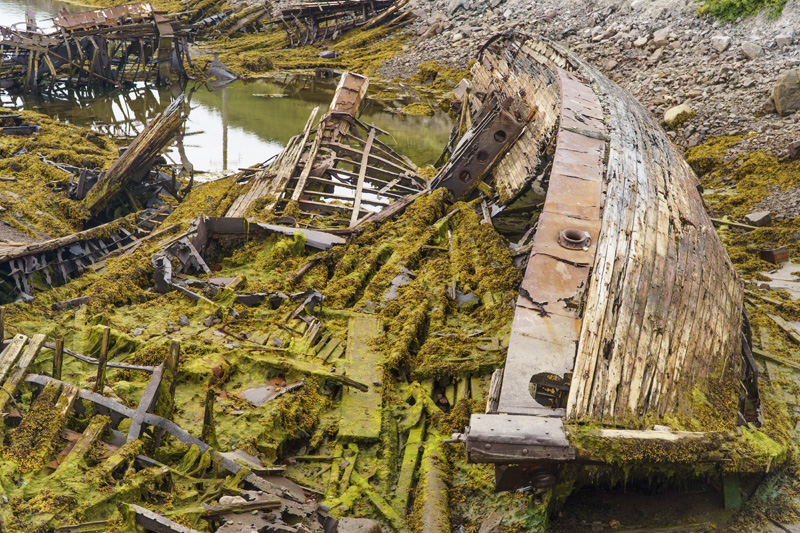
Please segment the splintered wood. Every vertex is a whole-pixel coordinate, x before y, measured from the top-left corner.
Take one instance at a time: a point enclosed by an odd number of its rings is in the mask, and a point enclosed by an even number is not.
[[[153,79],[160,83],[168,83],[184,76],[182,61],[186,46],[186,34],[180,24],[167,18],[148,3],[138,3],[87,12],[63,15],[53,20],[54,31],[44,34],[35,27],[20,31],[14,27],[0,26],[0,58],[12,59],[6,61],[0,60],[0,83],[4,87],[33,93],[41,89],[52,90],[55,83],[78,84],[100,83],[120,87],[122,82]]]
[[[393,201],[425,189],[426,182],[417,173],[416,165],[377,138],[384,132],[374,126],[365,124],[356,118],[368,88],[368,78],[350,73],[344,73],[327,113],[314,127],[319,108],[313,110],[302,133],[292,138],[284,150],[268,168],[261,170],[253,177],[247,190],[233,202],[227,213],[226,217],[243,217],[250,214],[258,199],[266,199],[265,212],[272,210],[281,214],[290,205],[296,205],[303,213],[315,213],[328,217],[329,224],[352,228],[368,216],[389,206]]]

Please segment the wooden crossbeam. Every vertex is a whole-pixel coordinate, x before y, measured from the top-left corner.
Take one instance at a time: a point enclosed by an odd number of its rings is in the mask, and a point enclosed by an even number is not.
[[[362,200],[362,194],[364,182],[366,175],[370,153],[376,134],[375,129],[371,129],[369,132],[367,141],[362,155],[358,179],[356,187],[355,197],[350,222],[350,228],[354,227],[359,219]]]

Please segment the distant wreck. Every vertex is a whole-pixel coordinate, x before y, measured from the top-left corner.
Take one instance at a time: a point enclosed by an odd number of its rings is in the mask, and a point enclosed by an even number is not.
[[[469,80],[455,87],[460,116],[437,173],[419,168],[384,141],[389,134],[358,118],[369,80],[343,72],[331,104],[318,120],[319,108],[278,156],[227,178],[195,186],[185,195],[153,165],[180,123],[179,100],[147,128],[108,171],[95,176],[76,168],[68,194],[96,219],[135,188],[138,197],[155,198],[149,212],[59,240],[0,248],[0,276],[8,291],[28,296],[0,310],[0,328],[12,334],[0,356],[0,409],[4,409],[0,519],[4,531],[315,532],[349,531],[354,516],[374,518],[395,531],[447,531],[485,521],[485,490],[511,491],[511,507],[524,495],[526,528],[541,527],[572,490],[586,484],[634,479],[718,479],[729,509],[741,505],[740,478],[776,469],[786,458],[785,443],[774,440],[759,385],[742,285],[706,213],[695,176],[657,124],[634,99],[574,55],[544,40],[504,33],[484,44]],[[32,292],[57,273],[61,286]],[[168,194],[178,205],[162,205]]]

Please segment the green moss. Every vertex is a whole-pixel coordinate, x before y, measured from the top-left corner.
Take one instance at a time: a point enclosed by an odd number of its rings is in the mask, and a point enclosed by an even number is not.
[[[700,15],[707,14],[722,20],[729,21],[733,21],[741,17],[748,17],[753,16],[763,11],[767,13],[770,18],[778,18],[787,2],[787,0],[698,0],[703,3],[697,10]]]

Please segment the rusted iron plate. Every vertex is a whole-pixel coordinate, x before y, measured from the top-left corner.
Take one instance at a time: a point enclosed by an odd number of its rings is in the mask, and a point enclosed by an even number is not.
[[[516,416],[503,414],[476,414],[471,416],[468,429],[467,452],[469,460],[475,462],[523,462],[539,460],[570,460],[575,458],[575,452],[568,442],[561,418]]]
[[[590,181],[558,174],[551,173],[544,210],[550,212],[588,220],[599,220],[602,201],[602,191],[599,183],[595,181]]]
[[[63,15],[54,19],[54,25],[58,28],[62,28],[66,30],[73,30],[98,25],[115,25],[119,19],[128,16],[140,16],[151,15],[154,11],[153,6],[149,3],[137,3],[85,12]]]
[[[530,258],[522,281],[517,305],[536,310],[543,309],[548,313],[574,318],[576,312],[573,308],[567,307],[567,302],[573,300],[578,292],[586,285],[590,270],[589,266],[576,266],[547,255],[537,254]],[[543,305],[537,305],[532,302],[536,302]]]
[[[532,253],[541,253],[579,265],[593,265],[600,225],[600,220],[585,220],[545,211],[540,215],[538,228],[535,235]],[[588,232],[591,239],[589,246],[584,250],[576,250],[564,248],[559,242],[559,232],[567,229],[573,229]]]
[[[572,371],[577,344],[580,320],[554,314],[543,316],[539,311],[519,306],[516,309],[510,338],[501,391],[497,410],[502,413],[523,414],[542,414],[559,416],[563,413],[563,409],[548,407],[536,401],[529,391],[530,382],[533,377],[543,374],[555,375],[559,378],[566,378]]]

